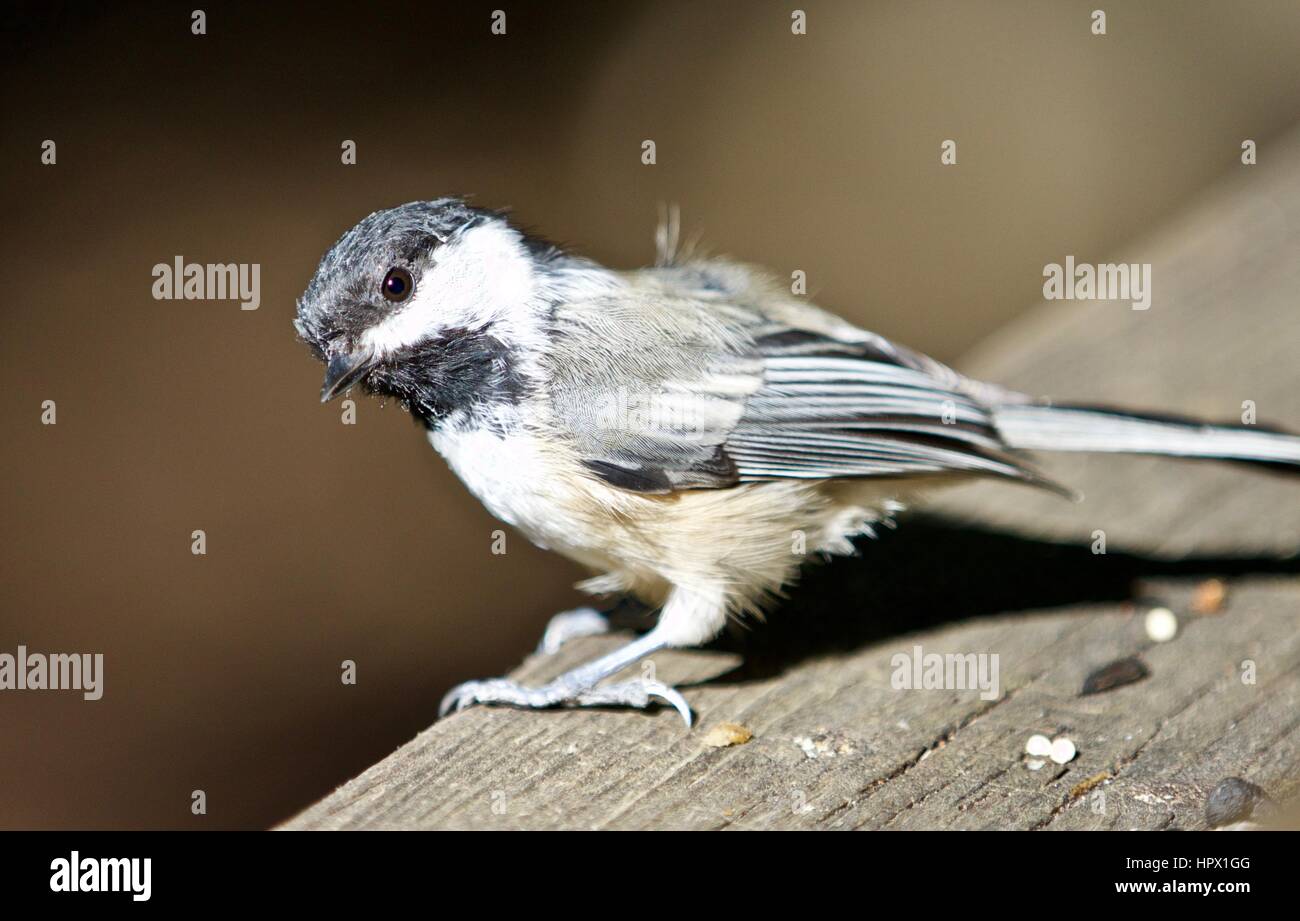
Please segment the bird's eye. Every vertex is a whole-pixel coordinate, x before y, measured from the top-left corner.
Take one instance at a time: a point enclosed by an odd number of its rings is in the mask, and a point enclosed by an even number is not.
[[[414,283],[409,272],[402,268],[393,268],[385,276],[381,288],[384,298],[391,302],[401,302],[406,300],[410,295],[414,287]]]

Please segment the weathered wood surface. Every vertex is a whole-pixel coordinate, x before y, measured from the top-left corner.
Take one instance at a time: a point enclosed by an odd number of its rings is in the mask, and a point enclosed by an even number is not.
[[[1043,460],[1045,469],[1088,495],[1077,506],[1023,489],[985,484],[939,497],[939,517],[910,517],[854,558],[816,569],[772,622],[709,651],[656,655],[657,676],[682,687],[699,718],[689,733],[672,712],[470,710],[437,724],[284,826],[302,829],[407,828],[1203,828],[1205,796],[1224,776],[1242,776],[1283,800],[1300,790],[1300,480],[1234,467],[1142,458],[1068,456]],[[1109,302],[1056,302],[1012,326],[961,367],[1032,393],[1236,419],[1245,400],[1255,401],[1261,419],[1300,429],[1300,144],[1293,138],[1267,146],[1260,162],[1147,242],[1079,261],[1153,262],[1154,304],[1148,312]],[[919,644],[926,653],[997,653],[1002,694],[987,701],[976,691],[894,690],[890,658]],[[1139,654],[1151,675],[1137,683],[1085,698],[1079,693],[1086,674],[1110,661]],[[577,641],[552,660],[529,660],[516,677],[536,682],[623,641],[614,637]],[[1074,762],[1029,770],[1022,751],[1032,733],[1070,736],[1080,752]],[[1228,585],[1227,601],[1216,614],[1192,614],[1189,597],[1201,580],[1220,574]],[[1154,603],[1176,611],[1182,628],[1171,642],[1154,644],[1143,629],[1143,613]],[[704,743],[710,728],[723,721],[741,723],[754,733],[748,744],[716,749]],[[1097,556],[1088,548],[1095,530],[1106,531],[1108,553]]]

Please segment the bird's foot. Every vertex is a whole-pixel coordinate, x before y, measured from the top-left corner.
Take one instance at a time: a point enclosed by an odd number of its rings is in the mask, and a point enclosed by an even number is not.
[[[583,706],[621,706],[639,709],[647,708],[657,699],[673,706],[682,717],[687,728],[691,728],[693,719],[690,706],[678,690],[659,681],[639,678],[623,682],[593,688],[580,695],[577,702]]]
[[[610,632],[611,626],[606,616],[592,607],[583,607],[557,614],[551,618],[547,625],[537,650],[541,654],[553,654],[569,641],[582,637],[604,634]]]
[[[563,706],[621,706],[643,710],[659,700],[673,706],[682,717],[688,729],[692,724],[692,713],[689,705],[679,691],[658,681],[640,678],[610,685],[582,688],[559,679],[541,687],[529,688],[505,679],[494,679],[467,682],[455,687],[443,699],[439,709],[440,717],[476,704],[501,705],[530,709],[542,709]]]

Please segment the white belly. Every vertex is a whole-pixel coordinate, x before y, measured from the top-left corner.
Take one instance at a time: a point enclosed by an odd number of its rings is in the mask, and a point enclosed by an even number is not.
[[[547,549],[559,549],[567,542],[563,539],[574,531],[556,483],[550,482],[549,466],[535,439],[527,434],[501,436],[485,429],[473,431],[430,431],[428,437],[430,442],[469,489],[494,516],[524,532],[533,542]]]

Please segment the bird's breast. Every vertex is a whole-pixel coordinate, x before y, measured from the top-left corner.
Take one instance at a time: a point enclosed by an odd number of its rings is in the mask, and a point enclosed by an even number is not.
[[[428,440],[467,487],[495,517],[519,529],[535,543],[545,548],[563,551],[580,539],[582,528],[575,505],[574,490],[552,455],[536,436],[526,432],[504,433],[485,428],[472,430],[430,430]]]

